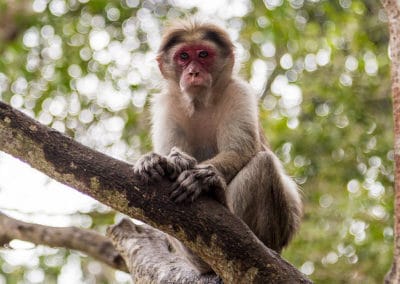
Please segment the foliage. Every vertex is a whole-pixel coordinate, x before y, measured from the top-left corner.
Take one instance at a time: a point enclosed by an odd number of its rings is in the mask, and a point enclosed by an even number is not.
[[[152,1],[124,0],[118,1],[54,0],[16,1],[0,0],[0,19],[9,19],[0,31],[0,98],[34,116],[43,123],[64,132],[85,144],[122,159],[132,161],[151,147],[148,135],[147,103],[151,94],[158,93],[160,77],[154,60],[162,28],[168,19],[194,14],[219,20],[227,26],[231,35],[236,41],[240,72],[260,94],[261,121],[271,144],[302,188],[305,205],[304,221],[300,233],[284,252],[284,256],[317,283],[338,283],[342,282],[379,283],[389,268],[392,254],[393,172],[392,127],[386,21],[385,14],[377,1],[343,0],[339,1],[307,0],[221,1],[220,6],[200,1]],[[57,275],[70,257],[68,251],[56,251],[63,261],[52,267],[47,266],[49,256],[43,252],[36,267],[49,275]],[[3,277],[7,283],[15,283],[33,268],[11,269],[6,257],[1,254],[0,261]],[[98,213],[92,212],[93,227],[106,225]],[[99,272],[97,282],[112,281]],[[88,269],[84,260],[81,264],[84,270]],[[57,278],[48,276],[50,284]],[[108,225],[114,219],[108,217]]]

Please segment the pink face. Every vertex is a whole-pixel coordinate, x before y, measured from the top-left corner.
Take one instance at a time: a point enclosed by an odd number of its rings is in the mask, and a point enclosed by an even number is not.
[[[173,57],[178,73],[181,73],[180,78],[180,85],[183,91],[189,91],[193,88],[202,87],[211,87],[212,81],[211,71],[213,67],[215,61],[216,53],[215,49],[209,46],[201,44],[194,44],[190,45],[185,45],[178,49],[175,53]]]

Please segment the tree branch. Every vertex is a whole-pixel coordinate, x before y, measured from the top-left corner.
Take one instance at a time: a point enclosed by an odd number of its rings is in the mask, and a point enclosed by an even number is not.
[[[52,247],[64,247],[70,249],[78,250],[116,269],[128,272],[126,265],[122,257],[108,238],[93,231],[72,227],[66,227],[60,228],[45,226],[37,224],[32,224],[16,220],[0,212],[0,246],[12,241],[10,240],[17,239],[32,242],[32,243],[46,245]]]
[[[310,282],[296,269],[274,252],[263,245],[243,222],[232,214],[224,206],[205,196],[189,206],[184,204],[178,205],[171,201],[163,188],[170,188],[171,182],[165,179],[156,185],[144,186],[140,181],[140,177],[134,175],[130,164],[112,158],[82,145],[54,130],[44,126],[6,104],[0,101],[0,149],[18,158],[60,182],[70,186],[131,217],[141,220],[177,238],[207,262],[226,283],[238,282],[253,283],[274,283],[278,282],[303,283]]]
[[[198,271],[188,264],[186,260],[169,249],[169,243],[166,237],[166,234],[147,225],[136,225],[127,219],[123,219],[120,223],[109,228],[107,233],[112,239],[128,264],[134,283],[178,283],[182,284],[201,283],[215,284],[220,283],[219,277],[214,274],[206,274],[200,275]]]

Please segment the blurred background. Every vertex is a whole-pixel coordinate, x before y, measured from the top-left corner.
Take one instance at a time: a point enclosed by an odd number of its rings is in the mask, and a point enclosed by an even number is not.
[[[160,91],[160,77],[155,58],[162,30],[168,20],[195,15],[200,19],[211,19],[226,27],[236,45],[237,71],[259,92],[261,120],[271,145],[302,189],[305,208],[303,224],[299,233],[282,255],[317,283],[381,283],[392,262],[393,230],[393,138],[389,72],[387,20],[379,1],[341,0],[268,0],[260,1],[238,0],[205,1],[163,0],[19,0],[0,0],[0,99],[84,144],[117,158],[131,162],[152,148],[149,133],[149,98]],[[120,214],[48,178],[4,153],[0,153],[0,211],[21,220],[56,226],[78,226],[104,232],[106,227],[121,218]],[[0,248],[0,283],[131,283],[128,275],[110,268],[76,251],[38,246],[23,241],[12,241],[9,248]]]

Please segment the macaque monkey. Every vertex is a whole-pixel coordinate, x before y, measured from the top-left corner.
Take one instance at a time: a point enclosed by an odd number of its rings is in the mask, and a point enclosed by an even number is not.
[[[268,247],[279,252],[286,246],[299,226],[302,210],[302,205],[297,186],[291,178],[285,174],[281,163],[268,146],[258,120],[257,96],[247,83],[233,75],[234,57],[234,46],[226,31],[214,24],[202,24],[195,21],[186,21],[177,23],[166,30],[161,42],[157,58],[158,64],[166,83],[164,92],[155,96],[152,103],[152,137],[154,152],[141,157],[135,165],[135,172],[149,182],[155,182],[165,176],[175,180],[171,190],[171,198],[176,202],[193,202],[202,194],[208,194],[214,197],[245,222],[260,240]],[[177,240],[170,236],[171,243],[178,253],[182,253],[201,273],[210,272],[210,267]]]

